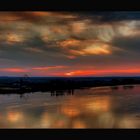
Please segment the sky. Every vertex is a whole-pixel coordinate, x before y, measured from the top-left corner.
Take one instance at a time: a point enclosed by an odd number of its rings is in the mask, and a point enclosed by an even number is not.
[[[140,75],[140,12],[116,12],[118,11],[110,12],[57,12],[49,11],[43,12],[39,11],[35,12],[30,12],[0,12],[0,76],[24,76],[26,73],[30,76],[64,76],[68,77],[79,76],[135,76]]]

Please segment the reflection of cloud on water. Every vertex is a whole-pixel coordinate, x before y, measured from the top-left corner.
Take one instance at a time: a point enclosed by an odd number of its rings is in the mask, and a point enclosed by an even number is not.
[[[68,124],[68,121],[62,119],[58,120],[54,121],[54,122],[51,127],[52,128],[67,128]]]
[[[89,111],[94,111],[96,113],[100,112],[109,111],[111,108],[111,100],[109,96],[104,96],[106,97],[98,97],[100,98],[96,97],[91,100],[91,101],[86,103],[86,109],[91,110]]]
[[[103,95],[111,93],[113,91],[109,88],[111,87],[91,87],[93,88],[88,88],[82,89],[82,92],[81,89],[76,89],[75,92],[75,96],[81,95],[79,96],[92,95]]]
[[[45,113],[47,112],[43,113],[42,117],[41,115],[40,123],[40,127],[44,127],[49,128],[51,124],[53,118],[51,118],[53,117],[48,114],[50,113]]]
[[[38,125],[42,128],[86,128],[86,122],[82,120],[81,120],[78,118],[76,119],[70,117],[74,117],[73,115],[71,116],[71,113],[69,117],[69,112],[68,114],[66,113],[65,115],[63,114],[51,113],[44,112],[41,117],[40,121],[40,125]]]
[[[105,94],[98,94],[94,95],[94,93],[100,93],[99,90],[89,90],[89,93],[93,93],[93,96],[88,94],[84,95],[87,90],[82,90],[82,94],[71,96],[66,96],[63,98],[55,98],[47,96],[43,94],[34,95],[30,96],[29,100],[23,101],[22,99],[21,103],[17,102],[11,98],[8,101],[8,105],[2,104],[1,108],[0,117],[0,127],[3,128],[135,128],[140,127],[140,119],[135,114],[139,115],[139,91],[137,87],[132,90],[135,92],[135,96],[131,91],[124,90],[121,88],[117,91],[113,92],[111,95],[106,92],[112,89],[108,88],[101,88],[101,92],[107,93]],[[121,93],[128,93],[122,95]]]
[[[107,93],[111,92],[110,85],[109,87],[107,86],[105,87],[95,87],[91,88],[92,92],[95,93]]]
[[[67,126],[68,126],[68,118],[67,118],[62,115],[60,115],[56,113],[50,113],[44,112],[41,117],[40,120],[40,125],[38,125],[42,128],[63,128]]]
[[[78,109],[74,109],[74,105],[73,107],[69,106],[66,111],[66,108],[61,109],[61,113],[55,112],[47,112],[45,111],[38,115],[39,116],[34,116],[33,113],[27,112],[23,112],[23,110],[17,111],[19,110],[9,110],[5,115],[0,114],[1,117],[2,115],[0,122],[2,124],[0,127],[19,128],[136,128],[140,126],[140,122],[139,118],[137,118],[128,114],[122,115],[119,116],[114,113],[110,111],[101,111],[99,114],[99,112],[96,114],[85,114],[84,111],[79,111],[83,108]],[[77,112],[78,110],[78,113],[74,113]]]
[[[72,128],[121,128],[138,127],[137,122],[136,124],[135,118],[129,116],[131,115],[127,114],[121,114],[123,115],[115,114],[115,112],[113,112],[112,99],[112,98],[109,96],[102,96],[98,97],[94,97],[89,99],[83,98],[79,98],[79,100],[75,100],[75,98],[71,98],[71,99],[67,104],[63,104],[63,106],[61,106],[61,111],[60,109],[61,114],[62,114],[68,117],[72,124],[71,125]]]
[[[23,118],[23,113],[21,112],[11,111],[7,113],[7,118],[9,122],[18,122],[22,121],[24,117]]]
[[[112,107],[112,104],[111,97],[107,96],[101,96],[99,97],[94,97],[86,98],[80,97],[77,99],[73,97],[70,98],[69,102],[65,102],[60,106],[61,110],[60,108],[61,113],[63,113],[71,117],[75,116],[79,116],[78,115],[83,113],[90,112],[92,115],[92,113],[97,114],[101,112],[111,111]]]
[[[79,119],[80,120],[77,120],[73,121],[72,126],[72,128],[79,128],[80,129],[88,127],[87,126],[87,124],[83,121]]]
[[[10,106],[7,106],[7,110],[8,109],[20,108],[23,107],[21,108],[27,107],[33,105],[31,103],[28,103],[24,104],[15,104],[14,106],[14,104]]]
[[[127,115],[127,113],[125,116],[121,117],[120,118],[117,124],[118,124],[117,127],[120,128],[139,128],[140,126],[140,119],[138,119],[134,117],[130,116],[132,115]]]
[[[103,113],[98,117],[97,122],[98,120],[98,127],[105,128],[113,128],[114,126],[115,120],[114,116],[115,118],[114,114],[113,114],[110,112],[105,112],[107,113]]]
[[[73,106],[64,106],[61,108],[61,112],[65,115],[69,117],[75,117],[79,115],[80,114],[80,110],[77,108]]]

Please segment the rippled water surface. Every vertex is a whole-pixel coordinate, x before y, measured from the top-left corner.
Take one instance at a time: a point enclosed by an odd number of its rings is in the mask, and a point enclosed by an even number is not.
[[[56,93],[45,92],[27,93],[22,95],[14,94],[10,94],[0,95],[0,128],[140,128],[140,85],[133,86],[129,86],[107,87],[102,87],[86,89],[79,89],[72,91],[60,91]]]

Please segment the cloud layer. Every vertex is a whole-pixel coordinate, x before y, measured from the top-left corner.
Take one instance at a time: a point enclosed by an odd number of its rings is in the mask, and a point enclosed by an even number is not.
[[[140,68],[139,64],[140,56],[140,12],[1,12],[0,15],[1,20],[0,23],[0,75],[8,75],[12,76],[14,75],[18,76],[26,73],[32,76],[86,76],[88,75],[93,76],[116,75],[140,75]]]

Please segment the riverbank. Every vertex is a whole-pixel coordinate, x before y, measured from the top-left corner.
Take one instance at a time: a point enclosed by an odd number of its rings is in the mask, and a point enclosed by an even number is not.
[[[120,85],[124,85],[124,88],[129,88],[133,87],[129,85],[131,85],[140,84],[140,77],[81,77],[75,78],[77,77],[69,78],[60,77],[62,78],[52,77],[51,79],[50,77],[44,78],[46,77],[40,78],[36,78],[32,77],[28,78],[20,77],[11,77],[9,78],[5,78],[1,79],[0,77],[0,94],[13,93],[18,93],[20,94],[28,92],[28,93],[32,92],[36,92],[40,91],[42,92],[49,91],[53,92],[57,90],[71,90],[85,88],[95,87],[108,86],[112,86],[112,89],[117,89],[117,86]]]

